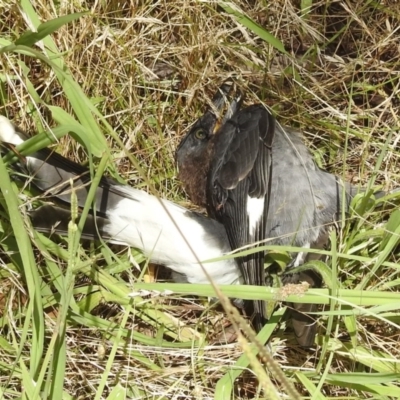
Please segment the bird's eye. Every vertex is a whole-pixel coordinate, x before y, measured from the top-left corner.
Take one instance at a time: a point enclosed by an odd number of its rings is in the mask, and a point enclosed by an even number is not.
[[[206,138],[206,134],[204,130],[202,128],[198,128],[200,129],[196,130],[194,134],[197,139],[202,140]]]

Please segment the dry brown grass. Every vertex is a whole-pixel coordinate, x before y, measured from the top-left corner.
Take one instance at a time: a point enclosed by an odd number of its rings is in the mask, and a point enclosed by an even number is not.
[[[262,101],[273,109],[282,123],[302,129],[319,165],[353,182],[365,184],[373,175],[384,188],[396,187],[399,177],[399,77],[400,63],[399,4],[396,0],[379,2],[345,1],[312,2],[309,12],[300,9],[300,1],[235,1],[236,6],[282,41],[288,54],[282,54],[239,23],[214,1],[175,0],[171,1],[113,1],[58,2],[43,0],[33,2],[35,10],[43,21],[70,13],[90,10],[89,14],[61,28],[52,36],[67,67],[86,94],[119,135],[126,148],[122,150],[111,136],[107,138],[118,173],[129,184],[146,189],[150,181],[162,197],[188,204],[175,173],[174,152],[181,137],[204,109],[216,87],[229,76],[236,76],[246,92],[248,102]],[[168,349],[145,344],[147,335],[163,339],[163,334],[137,318],[129,317],[124,328],[135,333],[121,339],[112,365],[107,366],[113,343],[106,327],[93,322],[90,329],[77,316],[67,331],[67,365],[64,389],[73,399],[111,398],[110,393],[120,387],[127,389],[126,398],[213,398],[217,382],[242,353],[238,344],[220,345],[207,343],[199,348],[175,345]],[[0,112],[32,134],[41,128],[55,125],[47,105],[55,105],[73,113],[52,68],[32,57],[8,53],[1,56],[0,83]],[[311,352],[299,349],[281,328],[273,345],[274,355],[302,395],[307,396],[320,381],[322,374],[368,372],[368,366],[341,344],[322,361],[320,351]],[[371,372],[389,372],[399,356],[399,332],[395,326],[365,318],[357,320],[358,345],[375,357]],[[12,261],[4,252],[0,285],[1,322],[0,334],[18,347],[20,323],[17,310],[26,308],[26,289],[15,273],[7,273]],[[163,308],[212,339],[221,321],[221,314],[207,310],[207,304],[178,300],[160,302]],[[0,344],[1,359],[0,399],[18,398],[23,389],[15,354]],[[16,2],[0,0],[2,15],[0,37],[14,41],[30,25]],[[372,398],[374,390],[345,384],[324,376],[319,398]],[[126,306],[103,300],[102,304],[90,311],[93,315],[122,325]],[[58,145],[57,151],[79,162],[85,162],[88,156],[79,144],[65,136]],[[236,386],[234,397],[243,399],[258,397],[255,378],[245,373]],[[347,268],[342,275],[345,283],[358,282],[366,267],[350,261],[338,265]],[[375,283],[397,290],[398,276],[393,269],[382,269]],[[46,336],[50,340],[57,308],[54,301],[46,310]],[[130,164],[125,151],[136,156],[147,176],[141,176]],[[338,337],[345,340],[353,322],[350,317],[340,326]],[[111,368],[103,392],[97,393],[105,368]],[[76,285],[77,302],[86,297],[78,288],[87,285],[86,277]],[[309,385],[292,372],[309,371]],[[29,337],[21,356],[27,361],[31,352]],[[386,152],[381,165],[375,169],[377,159],[382,151]],[[129,271],[124,273],[125,282],[136,280]],[[33,97],[27,83],[32,83],[39,97]],[[397,262],[398,254],[393,253],[389,261]],[[381,396],[391,397],[388,392],[377,392]],[[44,261],[38,253],[38,266]],[[20,59],[29,67],[25,72]],[[52,281],[42,270],[47,282]]]

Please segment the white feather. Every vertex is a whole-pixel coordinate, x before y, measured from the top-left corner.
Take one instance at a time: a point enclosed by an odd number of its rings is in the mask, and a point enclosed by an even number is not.
[[[293,268],[297,267],[305,263],[305,262],[307,258],[308,254],[312,254],[313,253],[299,252],[296,257],[293,263]],[[306,243],[301,246],[304,248],[311,248],[311,247],[310,243]]]
[[[248,195],[247,204],[247,213],[249,221],[249,225],[250,235],[254,235],[257,224],[258,223],[260,222],[263,217],[264,209],[264,198],[253,198],[249,196]]]
[[[24,142],[23,138],[20,137],[17,132],[13,124],[5,117],[0,115],[0,141],[3,142],[9,143],[14,145],[18,145]]]
[[[107,216],[110,221],[105,228],[110,236],[133,247],[140,248],[151,261],[165,265],[177,273],[185,275],[188,282],[193,283],[210,283],[197,260],[204,261],[222,256],[231,250],[224,231],[217,222],[207,218],[199,218],[197,214],[166,200],[161,200],[142,191],[128,187],[121,187],[117,189],[127,197],[120,201],[116,207],[107,211]],[[226,260],[202,264],[208,273],[217,284],[229,284],[238,283],[240,274],[234,258]],[[218,235],[213,235],[213,230]]]

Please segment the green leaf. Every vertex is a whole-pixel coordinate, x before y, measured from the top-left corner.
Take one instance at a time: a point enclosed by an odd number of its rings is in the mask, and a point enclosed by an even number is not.
[[[34,393],[35,389],[32,377],[37,375],[42,365],[44,345],[44,326],[43,307],[40,290],[42,283],[37,269],[34,255],[29,235],[19,209],[20,202],[17,196],[16,187],[11,181],[4,164],[0,157],[0,190],[4,198],[5,204],[8,210],[11,226],[15,236],[19,251],[21,274],[28,288],[29,298],[29,304],[25,312],[25,321],[23,330],[20,335],[18,354],[17,359],[22,372],[22,382],[27,392]],[[32,344],[32,348],[29,363],[29,371],[20,355],[23,351],[28,335]]]
[[[14,353],[16,352],[14,348],[4,337],[0,336],[0,348],[1,348],[7,352],[10,353]]]
[[[250,366],[250,360],[247,354],[243,354],[234,365],[231,366],[226,374],[217,382],[215,394],[215,398],[223,400],[228,400],[233,398],[234,384],[235,380],[239,377],[244,370]],[[261,343],[266,343],[270,338],[285,312],[287,308],[282,308],[274,313],[274,314],[258,335],[258,338]],[[252,351],[254,355],[258,354],[256,346],[252,345]]]
[[[348,343],[344,343],[343,346],[348,352],[341,351],[341,355],[350,359],[354,362],[358,362],[364,365],[369,368],[381,373],[390,373],[388,374],[398,373],[398,363],[396,359],[382,351],[372,350],[371,348],[367,348],[360,346],[354,348]],[[367,377],[366,384],[370,383]],[[362,383],[359,379],[358,383]]]
[[[87,134],[81,138],[86,136],[90,138],[91,153],[100,158],[105,151],[109,155],[108,145],[101,130],[92,113],[98,115],[98,112],[84,93],[81,88],[66,69],[65,65],[57,59],[58,55],[52,53],[52,61],[41,53],[31,48],[24,46],[20,46],[11,45],[6,47],[0,48],[0,54],[11,52],[37,58],[46,63],[53,69],[69,100],[78,119],[80,124],[85,128]],[[52,111],[57,108],[53,106]]]
[[[391,215],[388,222],[386,226],[386,231],[383,239],[380,246],[379,254],[375,263],[372,268],[370,268],[367,274],[363,278],[362,282],[358,285],[357,289],[364,289],[375,275],[378,269],[384,262],[388,258],[390,254],[397,245],[399,241],[400,233],[400,210],[395,210]]]
[[[107,398],[107,400],[119,400],[126,399],[126,394],[127,396],[126,390],[120,383],[116,383],[118,384],[113,388],[111,392]]]
[[[281,53],[288,54],[285,49],[283,43],[264,28],[257,23],[249,17],[241,10],[237,6],[232,3],[228,2],[222,2],[222,1],[217,4],[227,13],[234,16],[237,21],[242,25],[250,30],[255,34],[281,52]]]
[[[46,37],[50,35],[64,25],[75,20],[88,13],[89,12],[83,12],[79,13],[76,13],[63,16],[47,21],[39,25],[36,33],[28,30],[21,35],[15,42],[16,45],[24,45],[29,47]]]
[[[299,372],[295,374],[297,378],[309,392],[311,394],[313,399],[318,400],[322,400],[327,399],[321,392],[317,392],[317,388],[314,384],[304,373],[300,372]]]
[[[313,3],[312,0],[301,0],[300,6],[301,14],[301,15],[303,19],[307,19],[311,10],[312,4]]]
[[[96,143],[96,135],[88,129],[76,121],[73,117],[60,107],[56,106],[49,106],[49,108],[55,121],[62,126],[69,126],[69,131],[75,140],[79,141],[87,149],[89,153],[91,153],[92,147],[92,143]]]
[[[393,247],[397,245],[399,239],[398,232],[400,225],[400,210],[395,210],[390,216],[389,220],[386,225],[386,229],[384,230],[384,234],[383,239],[380,245],[379,251],[384,251],[387,253],[392,251]],[[387,245],[389,247],[387,250]]]

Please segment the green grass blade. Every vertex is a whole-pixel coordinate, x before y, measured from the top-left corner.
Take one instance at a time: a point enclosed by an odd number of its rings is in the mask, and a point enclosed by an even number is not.
[[[42,302],[40,289],[41,287],[41,280],[38,274],[30,239],[19,210],[19,204],[15,189],[15,185],[11,184],[8,174],[2,159],[0,159],[0,188],[9,213],[11,225],[16,238],[22,263],[21,267],[24,269],[20,271],[26,282],[30,298],[30,304],[31,316],[27,312],[24,331],[31,323],[32,337],[32,347],[29,367],[30,369],[30,381],[36,379],[39,371],[43,354],[44,344],[44,323]],[[24,340],[20,343],[23,347]],[[30,318],[33,319],[27,323]],[[22,348],[20,348],[20,353],[22,352]],[[25,375],[25,382],[27,378]]]
[[[21,34],[21,35],[15,42],[16,45],[21,45],[30,46],[50,35],[56,31],[61,27],[81,17],[82,16],[88,14],[85,12],[80,13],[75,13],[62,16],[45,22],[40,24],[37,28],[37,32],[27,31]]]
[[[247,28],[255,34],[278,50],[282,53],[287,54],[287,53],[281,41],[274,36],[264,28],[258,24],[244,13],[241,9],[232,2],[219,1],[218,3],[221,8],[227,13],[234,16],[237,21],[242,25]]]
[[[223,400],[229,400],[233,398],[234,382],[250,364],[250,358],[244,353],[229,369],[229,371],[217,382],[215,392],[215,398]],[[286,308],[282,308],[276,311],[270,319],[267,324],[257,336],[261,343],[266,343],[271,337],[276,327],[280,321],[286,310]],[[258,353],[256,346],[252,346],[252,353],[255,357]]]

